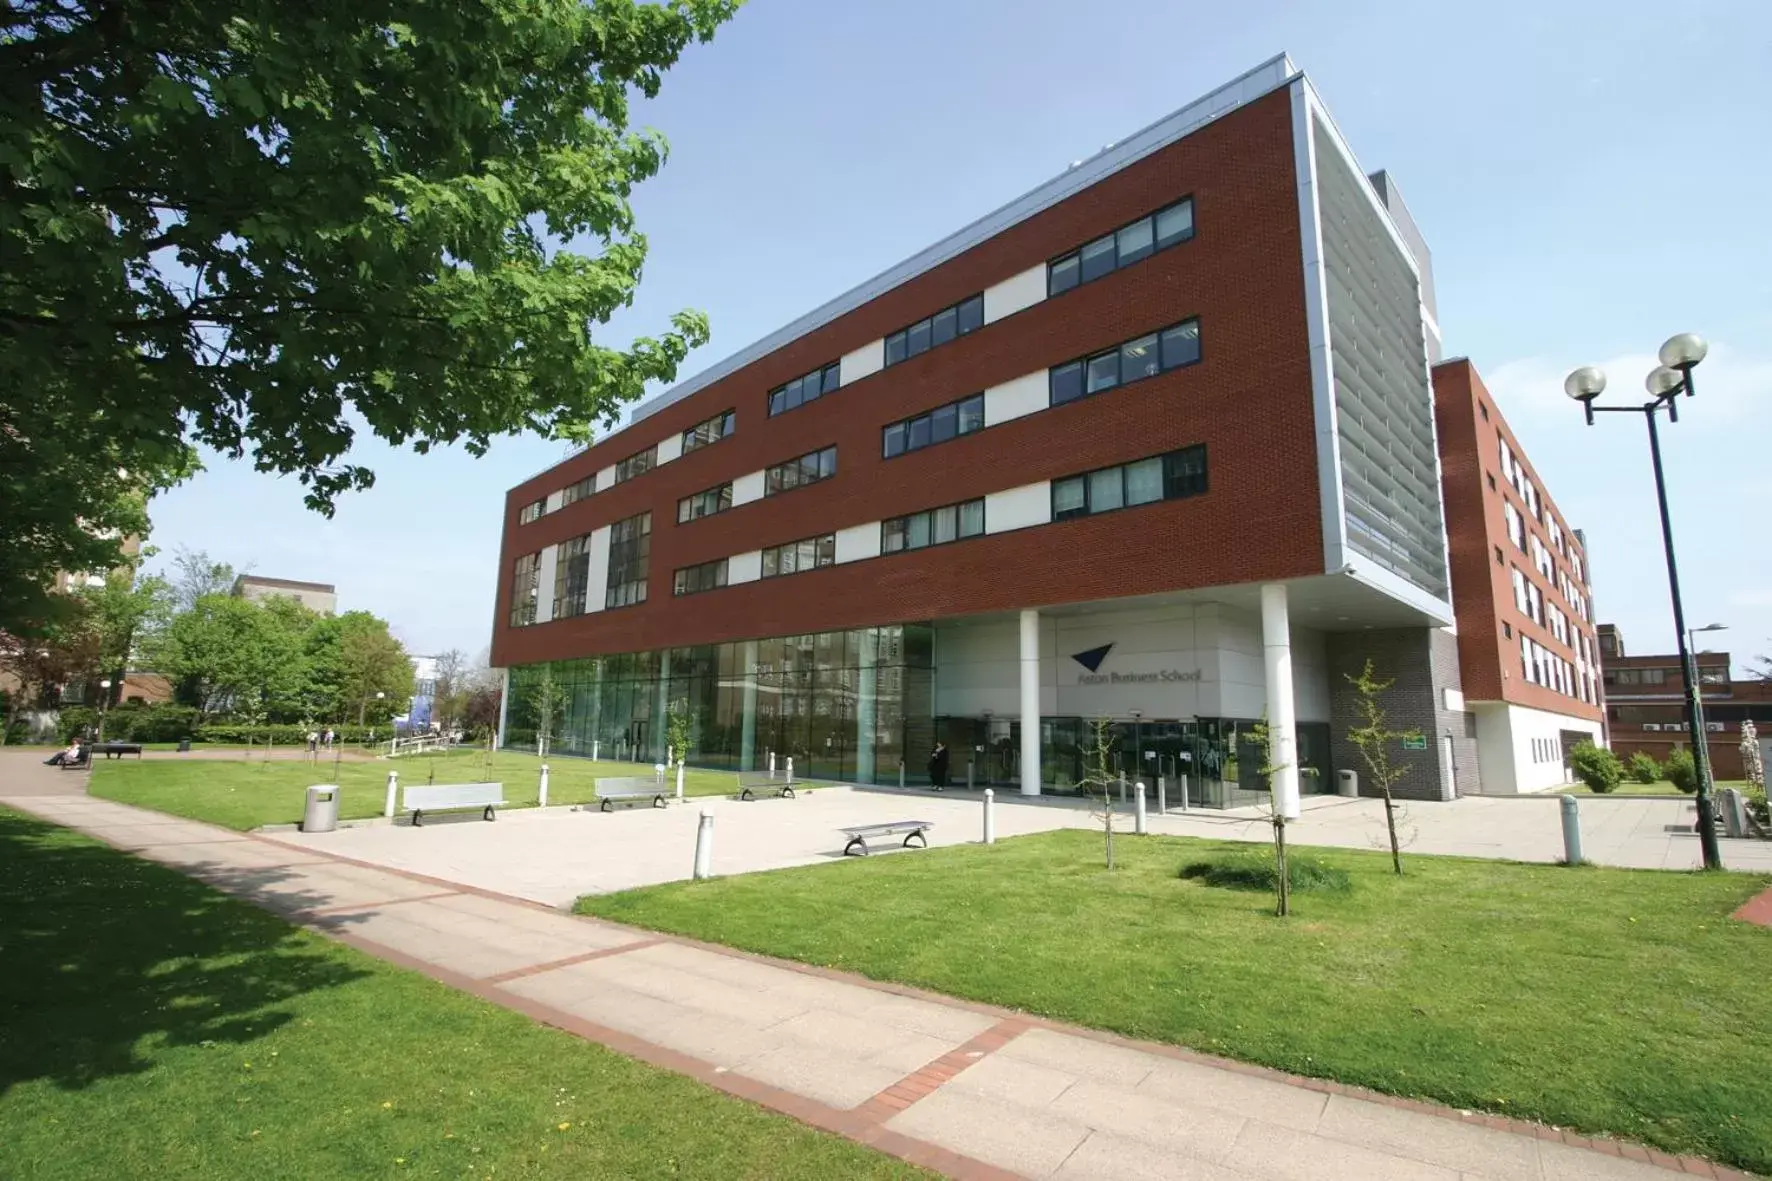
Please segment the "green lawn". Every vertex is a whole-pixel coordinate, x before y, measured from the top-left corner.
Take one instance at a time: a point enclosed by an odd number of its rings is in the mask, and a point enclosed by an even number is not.
[[[42,1181],[106,1178],[356,1178],[923,1177],[916,1169],[677,1076],[649,1067],[297,928],[163,867],[131,857],[64,830],[0,808],[0,1116],[0,1175]]]
[[[93,795],[242,830],[301,820],[307,785],[337,782],[341,788],[341,816],[349,819],[381,815],[388,771],[398,772],[400,784],[480,782],[488,779],[503,783],[506,800],[515,807],[533,806],[537,800],[540,760],[532,754],[499,751],[488,759],[484,752],[463,751],[444,754],[404,756],[397,759],[332,763],[328,758],[311,765],[307,760],[130,759],[97,761],[89,787]],[[582,803],[593,799],[595,778],[653,775],[652,766],[568,758],[550,758],[550,805]],[[733,794],[737,788],[733,773],[690,770],[685,774],[686,795]]]
[[[1769,879],[1735,874],[1680,874],[1409,856],[1404,879],[1390,875],[1386,854],[1313,849],[1301,854],[1353,875],[1349,893],[1296,895],[1293,918],[1273,918],[1271,897],[1180,879],[1184,863],[1249,846],[1169,837],[1120,838],[1116,873],[1103,871],[1101,835],[1071,830],[1019,838],[990,847],[968,845],[581,899],[580,911],[1256,1062],[1387,1091],[1627,1137],[1772,1173],[1772,1003],[1772,932],[1726,917]]]

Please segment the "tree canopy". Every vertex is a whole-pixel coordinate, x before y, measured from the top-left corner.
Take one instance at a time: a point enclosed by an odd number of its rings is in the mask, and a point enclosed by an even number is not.
[[[497,435],[526,431],[573,437],[675,372],[689,350],[707,339],[705,318],[685,310],[659,335],[611,345],[593,333],[633,299],[648,248],[628,204],[632,186],[658,173],[667,151],[661,135],[629,128],[629,100],[658,93],[664,71],[733,14],[737,0],[488,0],[443,4],[414,0],[15,0],[0,7],[0,590],[0,627],[15,629],[55,570],[115,566],[114,533],[140,531],[141,497],[190,473],[196,443],[302,481],[310,507],[329,513],[339,493],[370,486],[374,474],[347,458],[358,430],[419,451],[454,442],[479,455]]]

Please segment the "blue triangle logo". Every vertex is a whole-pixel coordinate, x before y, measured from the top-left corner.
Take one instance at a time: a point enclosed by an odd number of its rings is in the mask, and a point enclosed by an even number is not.
[[[1072,654],[1071,658],[1091,673],[1097,672],[1100,666],[1113,647],[1113,642],[1105,645],[1078,653]]]

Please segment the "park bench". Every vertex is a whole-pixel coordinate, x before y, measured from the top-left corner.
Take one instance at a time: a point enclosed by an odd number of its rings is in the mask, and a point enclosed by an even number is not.
[[[63,771],[80,769],[88,767],[90,763],[91,749],[89,745],[82,745],[76,758],[64,761],[57,766]]]
[[[103,753],[107,759],[133,753],[139,758],[143,755],[143,747],[140,743],[122,742],[101,742],[93,745],[90,749],[96,753]]]
[[[459,810],[478,808],[483,810],[483,818],[488,821],[495,820],[494,808],[506,806],[501,782],[441,785],[416,785],[403,787],[402,809],[411,813],[411,822],[414,827],[422,825],[422,816],[427,812]]]
[[[922,820],[902,820],[898,821],[839,828],[849,839],[843,851],[844,855],[866,855],[870,852],[866,843],[868,839],[904,835],[903,848],[927,847],[926,832],[933,827],[933,822]],[[918,841],[920,845],[912,846],[912,840]]]
[[[615,801],[628,800],[651,799],[653,808],[661,808],[666,806],[669,791],[664,780],[656,778],[634,777],[596,778],[594,789],[601,811],[612,811]]]
[[[795,791],[792,781],[784,777],[775,777],[763,772],[739,772],[738,779],[740,800],[753,800],[761,794],[772,794],[782,798],[795,799]]]

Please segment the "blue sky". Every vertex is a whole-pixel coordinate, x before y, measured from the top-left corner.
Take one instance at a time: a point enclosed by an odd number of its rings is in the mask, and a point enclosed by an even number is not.
[[[1602,364],[1616,390],[1634,397],[1661,341],[1675,331],[1700,331],[1714,344],[1679,424],[1664,435],[1689,622],[1730,625],[1712,644],[1745,659],[1772,650],[1772,552],[1765,519],[1772,495],[1772,241],[1764,212],[1772,183],[1772,109],[1763,90],[1772,8],[1762,0],[1496,3],[1454,6],[1396,2],[1177,4],[1172,0],[848,0],[753,0],[712,44],[692,49],[639,116],[673,143],[667,169],[635,195],[638,220],[653,246],[639,299],[609,330],[611,340],[656,331],[682,306],[709,313],[713,340],[684,366],[686,377],[1283,49],[1311,75],[1365,168],[1392,171],[1432,249],[1446,353],[1473,358],[1565,515],[1588,535],[1599,618],[1620,623],[1632,652],[1671,651],[1673,639],[1644,432],[1638,419],[1611,415],[1589,430],[1559,388],[1573,365]],[[342,606],[383,614],[414,651],[481,650],[490,638],[503,491],[561,457],[559,444],[512,438],[479,460],[449,449],[422,458],[365,442],[355,454],[379,473],[372,492],[348,497],[330,522],[303,509],[299,486],[214,457],[206,473],[155,502],[155,545],[191,547],[266,575],[337,583]]]

